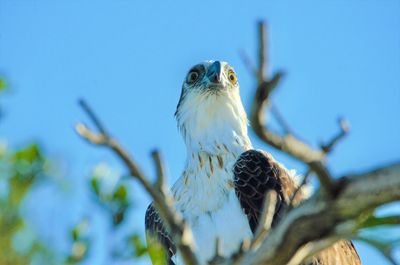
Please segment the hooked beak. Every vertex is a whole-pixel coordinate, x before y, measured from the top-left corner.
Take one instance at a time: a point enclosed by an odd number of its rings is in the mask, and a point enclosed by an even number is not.
[[[211,66],[210,66],[206,75],[210,82],[210,84],[219,85],[221,84],[222,78],[221,63],[218,61],[214,61],[216,62],[213,62]]]

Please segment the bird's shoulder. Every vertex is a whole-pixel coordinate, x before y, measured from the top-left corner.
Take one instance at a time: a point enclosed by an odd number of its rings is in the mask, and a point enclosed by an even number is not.
[[[257,193],[264,194],[267,189],[275,189],[282,194],[285,201],[288,201],[297,188],[297,185],[295,179],[295,174],[280,163],[269,153],[263,150],[251,149],[241,154],[236,161],[234,168],[234,178],[238,185],[241,184],[250,188],[261,188]],[[295,199],[300,201],[300,197]]]
[[[277,195],[276,209],[273,221],[273,225],[279,222],[281,216],[290,201],[292,195],[296,189],[296,186],[289,171],[284,166],[279,163],[268,153],[264,151],[251,149],[241,154],[234,165],[233,171],[235,192],[239,200],[241,206],[249,221],[250,227],[254,233],[256,229],[263,210],[266,193],[271,190],[275,191]]]

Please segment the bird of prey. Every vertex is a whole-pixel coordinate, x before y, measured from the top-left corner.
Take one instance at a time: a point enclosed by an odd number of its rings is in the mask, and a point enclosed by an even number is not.
[[[176,208],[191,228],[197,253],[201,264],[206,264],[215,255],[215,245],[218,237],[220,244],[220,255],[228,256],[237,251],[243,240],[252,238],[261,217],[266,193],[272,189],[278,194],[272,226],[279,222],[280,213],[287,207],[290,199],[296,188],[290,172],[267,152],[253,149],[247,130],[248,120],[240,98],[238,81],[235,71],[228,63],[220,61],[206,61],[191,68],[185,78],[175,114],[179,129],[186,145],[187,153],[186,165],[181,176],[171,188]],[[148,238],[155,238],[164,248],[167,254],[165,264],[183,264],[178,251],[161,220],[154,206],[151,203],[146,212],[145,220],[146,234]],[[332,264],[353,265],[361,264],[357,254],[351,242],[342,240],[308,260],[305,264]]]

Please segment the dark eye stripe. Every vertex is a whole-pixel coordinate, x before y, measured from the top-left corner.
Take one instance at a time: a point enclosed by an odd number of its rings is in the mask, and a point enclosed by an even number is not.
[[[189,72],[187,76],[186,81],[188,84],[192,84],[201,79],[203,76],[205,72],[205,68],[204,65],[200,64],[199,64],[195,66],[189,71]],[[197,77],[196,75],[197,73]],[[194,78],[195,77],[197,78]]]

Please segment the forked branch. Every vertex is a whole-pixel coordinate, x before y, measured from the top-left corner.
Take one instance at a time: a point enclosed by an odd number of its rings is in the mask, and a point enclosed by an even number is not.
[[[155,161],[157,169],[157,181],[156,185],[153,185],[142,171],[134,160],[122,146],[109,134],[100,120],[94,112],[84,100],[80,100],[79,103],[83,110],[84,110],[95,126],[98,132],[94,132],[82,123],[78,123],[75,128],[77,133],[84,139],[90,143],[100,146],[103,146],[113,151],[116,156],[121,159],[124,164],[127,168],[131,176],[138,180],[154,201],[155,206],[170,232],[173,239],[181,253],[183,258],[188,265],[199,265],[195,252],[193,250],[193,245],[190,228],[185,223],[181,216],[176,212],[173,206],[173,199],[165,192],[159,192],[163,190],[163,185],[165,177],[165,172],[158,152],[153,152],[153,157]]]
[[[255,133],[261,140],[279,150],[284,152],[306,164],[318,177],[323,188],[328,196],[332,196],[336,188],[332,177],[329,171],[325,165],[325,160],[326,156],[333,148],[348,132],[348,128],[347,124],[343,119],[340,123],[341,132],[325,145],[321,145],[321,149],[316,149],[296,137],[292,132],[287,122],[283,119],[282,115],[275,110],[274,112],[280,124],[283,126],[285,134],[281,135],[270,130],[266,123],[265,114],[266,116],[266,108],[270,102],[270,96],[283,76],[283,72],[278,72],[269,79],[267,71],[268,64],[266,47],[267,41],[266,26],[264,22],[259,22],[259,40],[258,63],[258,69],[256,70],[257,86],[252,104],[250,117],[251,121],[251,125]],[[251,64],[247,58],[246,64]],[[242,59],[247,57],[242,54]]]

